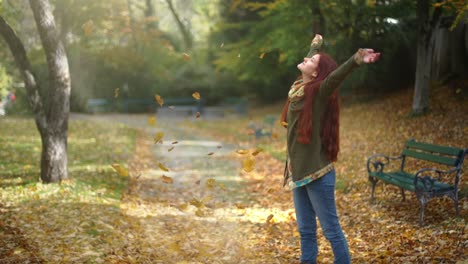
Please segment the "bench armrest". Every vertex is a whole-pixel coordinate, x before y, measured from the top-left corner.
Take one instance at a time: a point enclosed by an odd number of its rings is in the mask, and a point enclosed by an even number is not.
[[[386,165],[390,163],[390,160],[395,160],[402,159],[403,156],[387,156],[383,154],[375,154],[368,158],[367,163],[367,169],[369,174],[371,171],[375,171],[382,172],[385,166]]]
[[[416,190],[425,191],[431,191],[433,190],[433,186],[435,181],[439,181],[442,179],[442,175],[445,174],[450,174],[454,172],[458,172],[457,173],[456,179],[458,177],[459,169],[457,168],[445,171],[433,168],[424,168],[417,171],[414,178],[414,185]],[[436,178],[432,177],[430,173],[435,173],[433,172],[437,173],[438,177]],[[419,187],[418,183],[419,181],[422,183],[423,189]],[[458,181],[458,179],[455,180],[455,185],[457,185]]]

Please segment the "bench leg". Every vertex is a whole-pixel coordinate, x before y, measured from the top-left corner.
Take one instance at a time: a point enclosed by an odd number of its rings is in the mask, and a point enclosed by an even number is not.
[[[405,201],[405,196],[404,189],[402,188],[400,188],[402,196],[402,201]]]
[[[370,181],[372,185],[371,196],[371,203],[375,202],[374,201],[374,199],[375,187],[378,180],[373,177],[369,177],[369,181]]]
[[[417,197],[419,201],[421,206],[420,210],[419,223],[420,226],[423,226],[423,222],[424,214],[425,205],[426,205],[429,199],[428,195],[417,193]]]
[[[458,194],[455,190],[455,192],[449,193],[449,195],[448,195],[454,202],[455,209],[456,211],[456,215],[459,216],[458,200]]]

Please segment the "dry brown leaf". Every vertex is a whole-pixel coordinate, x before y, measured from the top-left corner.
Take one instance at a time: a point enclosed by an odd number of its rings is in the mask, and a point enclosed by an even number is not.
[[[155,99],[158,104],[162,107],[164,103],[164,101],[160,95],[155,95]]]
[[[162,175],[161,179],[163,180],[161,181],[167,184],[173,184],[173,179],[170,177],[163,175]]]
[[[201,98],[200,93],[198,92],[194,92],[192,95],[193,98],[197,100],[200,100]]]

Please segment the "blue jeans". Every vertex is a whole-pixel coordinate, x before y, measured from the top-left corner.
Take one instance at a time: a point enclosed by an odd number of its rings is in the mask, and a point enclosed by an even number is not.
[[[320,178],[304,186],[293,189],[293,195],[297,222],[301,240],[301,261],[307,263],[316,263],[318,251],[317,238],[317,226],[316,217],[318,217],[324,235],[331,244],[335,259],[334,263],[339,264],[350,263],[350,257],[348,245],[338,219],[335,202],[335,194],[334,196],[336,176],[334,169]]]

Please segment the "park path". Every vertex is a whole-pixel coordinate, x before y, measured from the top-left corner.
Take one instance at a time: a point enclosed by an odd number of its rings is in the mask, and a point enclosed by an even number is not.
[[[197,119],[173,119],[157,118],[155,127],[148,125],[149,115],[133,115],[111,114],[109,115],[71,115],[76,119],[84,118],[99,121],[119,122],[144,131],[144,145],[148,146],[136,149],[150,149],[152,158],[145,162],[145,169],[140,171],[137,179],[133,181],[131,195],[123,200],[122,209],[127,215],[141,220],[135,228],[141,232],[132,235],[142,246],[142,256],[151,256],[148,263],[265,263],[280,263],[271,256],[266,256],[255,250],[262,241],[263,235],[260,231],[269,215],[280,213],[262,207],[254,201],[246,188],[246,181],[241,175],[242,163],[235,151],[238,146],[223,143],[195,133],[186,124]],[[162,143],[154,144],[153,137],[158,132],[164,132]],[[163,176],[172,179],[172,184],[162,180]],[[163,164],[169,171],[162,170],[158,164]]]

